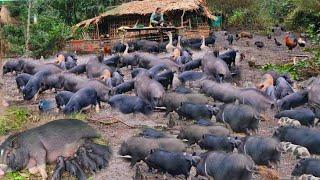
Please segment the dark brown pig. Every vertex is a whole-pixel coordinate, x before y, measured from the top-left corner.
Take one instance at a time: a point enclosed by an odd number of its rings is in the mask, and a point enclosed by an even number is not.
[[[217,100],[226,103],[230,103],[235,101],[238,94],[239,90],[228,83],[218,83],[213,81],[207,80],[205,80],[201,82],[200,88],[200,92],[201,92],[211,97],[215,100]]]
[[[191,125],[182,128],[177,138],[182,139],[186,139],[188,140],[188,144],[192,144],[196,143],[201,139],[204,134],[212,134],[222,136],[226,136],[230,135],[230,131],[226,128],[222,126],[205,126],[195,125]]]
[[[109,75],[110,78],[113,71],[111,69],[111,68],[104,64],[102,62],[99,58],[95,56],[90,58],[86,66],[86,69],[87,77],[91,79],[94,78],[100,77],[104,78],[103,80],[107,79]]]
[[[260,121],[260,115],[255,109],[250,106],[242,104],[238,105],[230,104],[225,104],[220,107],[220,111],[219,112],[216,116],[218,122],[222,122],[227,124],[230,125],[231,129],[236,132],[240,132],[249,134],[249,131],[253,131],[255,132],[258,130]]]
[[[162,85],[158,82],[152,79],[150,79],[146,72],[140,72],[135,79],[134,86],[134,88],[135,94],[144,100],[150,102],[153,107],[157,106],[160,100],[163,98],[165,91]]]
[[[170,112],[174,111],[180,107],[182,102],[193,102],[199,104],[208,104],[209,102],[209,98],[201,94],[197,94],[193,93],[189,94],[168,93],[166,93],[160,102],[159,106],[165,106],[166,108],[166,112],[165,116],[169,114]]]
[[[35,128],[27,130],[23,132],[9,136],[0,146],[0,155],[1,171],[11,170],[16,171],[27,168],[31,174],[40,173],[44,180],[48,177],[46,170],[46,163],[54,163],[59,156],[68,157],[73,156],[79,147],[84,144],[86,139],[96,138],[100,136],[95,130],[86,123],[82,121],[73,119],[62,119],[58,120],[55,120]]]
[[[264,94],[260,91],[256,89],[252,88],[246,88],[248,89],[243,89],[238,93],[237,98],[241,104],[245,104],[249,105],[253,107],[260,112],[261,111],[266,111],[275,108],[276,102],[273,100],[268,96]]]
[[[124,156],[128,155],[131,156],[131,166],[133,166],[138,162],[145,159],[149,154],[152,149],[161,149],[173,152],[181,152],[185,151],[186,145],[180,140],[172,138],[161,138],[153,139],[155,138],[136,137],[132,137],[122,143],[119,152],[120,155]]]
[[[317,118],[320,118],[320,81],[318,78],[311,86],[308,90],[308,104],[311,106],[315,113]]]
[[[211,53],[207,53],[204,55],[201,65],[202,63],[202,68],[204,73],[213,79],[217,80],[218,82],[229,81],[231,80],[231,74],[227,64],[223,60],[216,57]]]

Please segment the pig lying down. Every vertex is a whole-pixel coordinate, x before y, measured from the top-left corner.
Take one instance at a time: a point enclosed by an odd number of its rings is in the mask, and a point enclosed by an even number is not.
[[[105,162],[107,163],[111,154],[109,147],[95,144],[90,142],[91,139],[100,137],[100,135],[91,127],[86,123],[82,121],[73,119],[62,119],[58,120],[55,120],[35,128],[27,130],[26,131],[9,136],[0,146],[0,174],[4,175],[5,172],[12,171],[18,171],[27,168],[31,174],[41,174],[42,179],[46,179],[48,175],[46,171],[46,165],[47,163],[51,164],[57,161],[57,157],[61,156],[65,158],[71,158],[79,149],[79,147],[83,147],[86,151],[90,151],[104,158]],[[92,146],[101,146],[101,148],[97,148]],[[86,166],[80,166],[84,168]]]

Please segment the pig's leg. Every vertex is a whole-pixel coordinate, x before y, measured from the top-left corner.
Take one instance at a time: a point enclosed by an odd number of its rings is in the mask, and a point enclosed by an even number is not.
[[[96,104],[95,107],[96,112],[99,113],[100,112],[100,108],[99,105]]]
[[[33,153],[37,156],[33,158],[35,159],[36,162],[37,166],[37,167],[41,175],[43,180],[47,179],[48,176],[46,170],[46,151],[43,149],[39,149],[41,150],[37,150],[37,152]]]
[[[39,92],[37,92],[34,97],[34,101],[37,101],[38,100]]]
[[[166,112],[163,117],[166,118],[169,114],[170,113],[167,108]]]
[[[99,100],[96,100],[95,104],[93,105],[95,105],[95,109],[98,114],[100,111],[100,104]]]
[[[37,166],[36,167],[36,163],[35,159],[31,158],[30,158],[27,166],[29,173],[34,175],[39,173],[39,170]]]

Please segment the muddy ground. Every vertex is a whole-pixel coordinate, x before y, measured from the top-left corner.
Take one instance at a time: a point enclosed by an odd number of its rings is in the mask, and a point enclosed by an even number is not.
[[[143,163],[139,163],[133,168],[129,167],[130,162],[116,156],[117,152],[122,142],[138,132],[141,127],[147,126],[165,129],[170,118],[163,118],[163,112],[156,112],[149,116],[140,115],[124,115],[116,111],[111,109],[109,105],[105,104],[102,110],[99,114],[93,110],[85,113],[89,123],[91,125],[101,133],[103,138],[107,140],[112,147],[114,155],[109,167],[94,175],[92,179],[107,179],[118,180],[133,179],[137,168],[141,170],[143,176],[147,179],[164,179],[163,175],[155,173],[151,173],[147,172],[147,166]],[[246,58],[243,62],[236,61],[236,67],[242,71],[239,79],[235,82],[237,86],[243,86],[250,87],[260,80],[263,72],[258,69],[249,67],[247,61],[255,61],[256,65],[263,65],[269,63],[274,63],[278,64],[291,61],[295,55],[307,54],[297,47],[291,53],[283,47],[277,47],[274,43],[273,39],[270,40],[265,37],[256,35],[253,39],[241,39],[235,42],[232,48],[236,49],[245,54]],[[0,99],[2,103],[0,107],[0,116],[3,111],[6,101],[10,105],[21,106],[26,107],[31,109],[35,116],[39,116],[39,120],[31,122],[25,125],[25,129],[37,126],[44,123],[55,119],[65,117],[60,113],[53,112],[48,114],[40,114],[37,109],[38,101],[33,100],[28,102],[22,100],[22,96],[18,91],[16,87],[14,76],[9,74],[2,77],[0,83],[2,89]],[[287,154],[281,155],[281,161],[277,170],[282,179],[288,179],[295,163],[298,160]],[[275,112],[270,112],[265,115],[269,118],[261,123],[260,129],[258,134],[264,136],[271,136],[277,124],[272,117]],[[216,46],[222,48],[227,46],[227,42],[222,32],[218,32]],[[180,127],[191,122],[186,122],[176,121],[176,126],[167,130],[169,134],[177,134]],[[46,92],[40,96],[40,99],[54,99],[54,92]],[[260,50],[254,46],[254,42],[258,40],[265,42],[265,47]],[[166,179],[184,179],[183,175],[175,177],[166,174]],[[90,55],[79,56],[79,63],[85,62]],[[122,70],[126,76],[126,79],[129,79],[129,70],[123,67]],[[201,57],[204,52],[194,52],[193,57]],[[52,61],[52,58],[45,60],[48,62]],[[262,179],[258,176],[255,176],[255,179]],[[167,54],[160,54],[160,56],[167,56]],[[33,176],[29,179],[38,179]],[[280,41],[283,37],[277,37]],[[71,179],[69,178],[64,176],[64,179]],[[194,175],[194,170],[192,170],[192,175]],[[190,179],[199,179],[193,177]]]

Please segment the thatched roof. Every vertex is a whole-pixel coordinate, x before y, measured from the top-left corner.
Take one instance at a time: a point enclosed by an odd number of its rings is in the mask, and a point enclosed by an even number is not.
[[[0,24],[14,24],[18,22],[13,18],[10,15],[10,13],[6,6],[4,6],[4,5],[0,7]]]
[[[211,19],[215,19],[215,18],[207,7],[206,0],[143,0],[141,1],[134,1],[127,3],[122,4],[119,6],[103,13],[98,16],[91,19],[85,20],[75,25],[74,28],[85,27],[89,26],[90,24],[97,23],[102,19],[108,17],[114,16],[131,15],[147,15],[153,13],[157,7],[161,7],[163,12],[164,13],[177,10],[196,11],[207,17]]]

